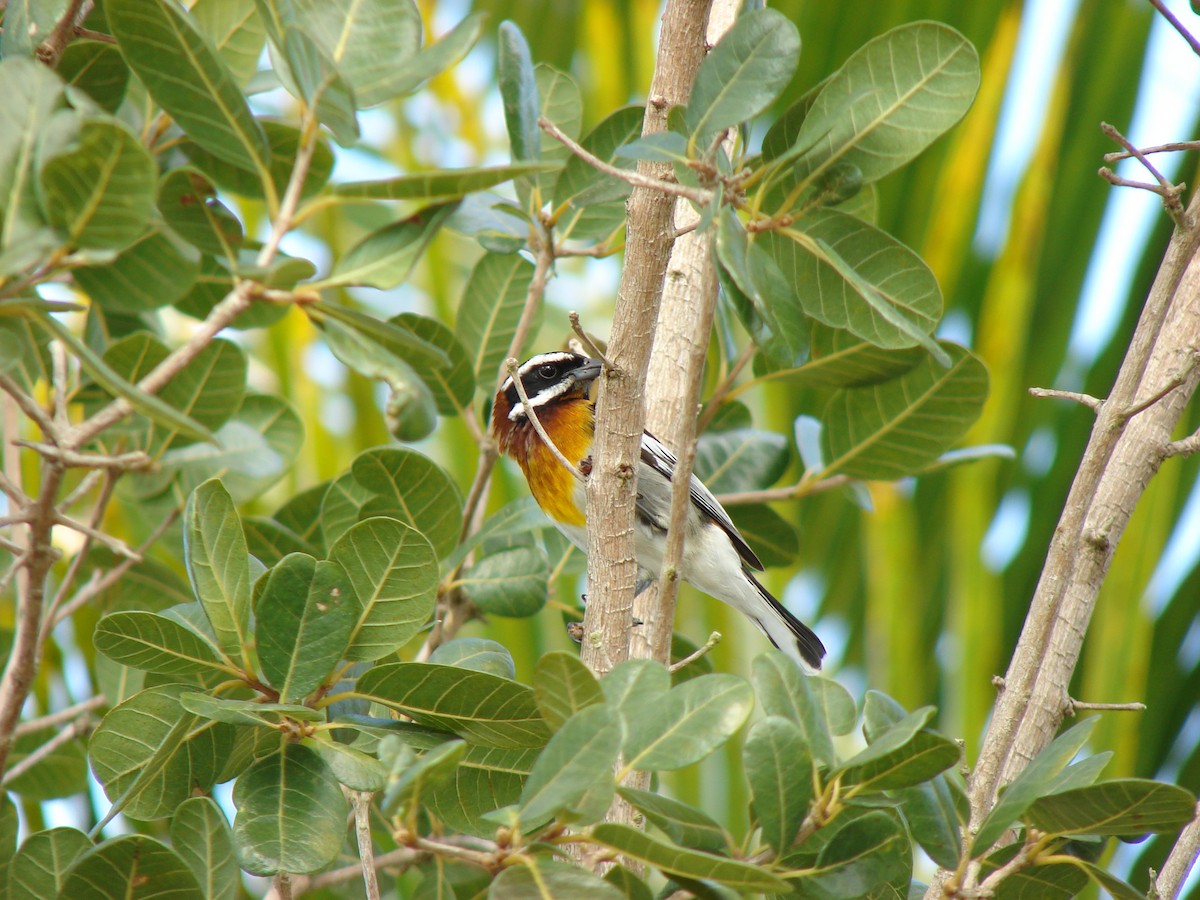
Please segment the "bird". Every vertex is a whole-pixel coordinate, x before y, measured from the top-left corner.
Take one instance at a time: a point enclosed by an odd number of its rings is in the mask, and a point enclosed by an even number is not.
[[[498,450],[518,464],[538,505],[573,544],[587,553],[586,484],[567,469],[542,439],[530,418],[530,409],[561,454],[585,477],[591,472],[591,451],[595,428],[595,408],[589,389],[602,372],[602,362],[576,352],[555,351],[536,354],[514,369],[528,402],[524,401],[512,373],[502,383],[493,402],[491,428]],[[751,573],[764,567],[712,493],[694,474],[690,482],[690,506],[685,524],[684,552],[678,574],[684,581],[745,614],[775,646],[812,670],[819,670],[826,650],[818,636],[788,611]],[[661,573],[671,508],[671,481],[678,460],[653,434],[643,431],[637,481],[635,541],[639,569],[653,580]]]

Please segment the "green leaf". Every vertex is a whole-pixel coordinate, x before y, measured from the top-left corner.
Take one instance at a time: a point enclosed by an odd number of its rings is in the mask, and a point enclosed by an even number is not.
[[[126,95],[130,72],[117,48],[110,44],[98,41],[77,39],[67,45],[59,61],[57,71],[67,84],[80,89],[108,113],[116,113]]]
[[[342,565],[332,560],[317,560],[303,552],[285,556],[268,574],[266,584],[255,604],[255,629],[259,661],[268,682],[279,690],[281,702],[287,703],[301,700],[323,683],[342,657],[360,610],[350,578]]]
[[[605,240],[624,225],[625,213],[624,200],[632,190],[628,183],[600,172],[573,153],[562,168],[554,187],[553,206],[556,211],[561,210],[556,231],[562,237],[577,240]],[[603,161],[619,167],[635,167],[634,161],[620,158],[617,153],[620,148],[640,135],[644,116],[644,107],[628,106],[617,110],[603,120],[580,142],[584,149]]]
[[[195,790],[206,791],[212,787],[233,744],[233,730],[229,725],[204,719],[184,710],[178,696],[189,689],[186,685],[169,684],[145,689],[111,710],[91,737],[89,751],[93,772],[114,805],[109,817],[120,811],[139,819],[167,818]]]
[[[239,85],[244,87],[255,73],[265,42],[266,33],[264,23],[255,11],[254,4],[248,0],[198,0],[190,9],[190,14],[198,30],[209,39]]]
[[[962,117],[972,103],[980,81],[978,56],[969,42],[950,27],[935,23],[917,23],[901,26],[867,43],[824,83],[802,123],[792,145],[809,148],[797,164],[792,176],[797,183],[802,177],[812,180],[840,163],[858,166],[865,182],[873,182],[911,160]]]
[[[523,865],[516,865],[505,868],[488,887],[487,900],[576,900],[581,897],[590,900],[621,900],[625,896],[619,889],[591,872],[573,865],[537,856],[526,856]]]
[[[1084,871],[1090,879],[1103,889],[1115,900],[1140,900],[1144,897],[1142,893],[1123,881],[1117,878],[1099,866],[1086,860],[1080,859],[1075,861],[1075,865]]]
[[[538,91],[528,44],[517,25],[506,20],[498,28],[498,54],[499,84],[506,124],[514,160],[537,161],[540,154],[540,133],[537,122],[539,111]]]
[[[533,68],[539,101],[539,115],[553,123],[565,134],[574,140],[578,140],[582,127],[583,112],[581,92],[578,84],[572,76],[546,63],[539,63]],[[539,128],[539,158],[545,162],[557,162],[560,167],[573,155],[568,148],[552,136]],[[544,184],[550,179],[547,175],[541,180],[543,184],[542,195],[549,197],[551,184]]]
[[[744,226],[732,210],[725,210],[718,219],[716,248],[719,265],[718,273],[723,293],[729,300],[742,323],[766,356],[776,365],[786,367],[795,366],[806,355],[809,327],[807,317],[791,283],[787,281],[761,240],[750,243]]]
[[[1076,897],[1088,886],[1088,876],[1079,865],[1083,861],[1074,859],[1073,863],[1060,863],[1037,865],[1018,871],[1012,871],[996,885],[995,897],[999,900],[1069,900]],[[990,874],[1011,860],[1020,851],[1020,843],[1014,843],[1001,848],[981,861],[981,878]]]
[[[549,734],[529,688],[516,682],[485,673],[466,671],[460,668],[422,663],[395,663],[376,666],[358,678],[355,692],[373,701],[381,703],[421,724],[458,734],[474,743],[503,748],[539,747],[544,745]]]
[[[548,600],[550,571],[545,552],[539,547],[522,547],[518,546],[485,556],[469,568],[456,583],[483,612],[494,615],[512,617],[529,617],[540,611]]]
[[[4,101],[0,106],[0,251],[10,250],[27,241],[41,241],[47,236],[53,237],[45,226],[36,197],[37,173],[35,155],[38,140],[52,114],[59,105],[63,92],[62,82],[50,68],[34,60],[6,55],[0,62],[0,80],[7,88]],[[0,266],[1,275],[21,267]],[[6,20],[5,37],[13,31],[13,23]]]
[[[476,12],[467,16],[437,42],[415,54],[411,54],[390,67],[390,76],[386,85],[387,97],[410,94],[428,80],[459,62],[479,40],[487,17],[486,13]]]
[[[896,818],[881,811],[874,811],[850,821],[837,831],[821,851],[814,868],[806,872],[797,885],[804,896],[820,900],[840,900],[844,898],[874,896],[873,890],[881,886],[899,884],[908,886],[912,872],[912,850],[902,825]]]
[[[58,827],[31,834],[22,843],[18,853],[15,846],[15,814],[14,810],[13,846],[9,866],[9,880],[5,880],[9,897],[32,897],[52,898],[58,896],[66,873],[80,856],[94,846],[85,833],[74,828]]]
[[[638,711],[639,705],[653,700],[659,703],[665,703],[665,697],[671,686],[671,677],[666,667],[657,661],[642,659],[629,659],[617,665],[601,679],[601,688],[608,703],[621,717],[626,734],[631,730],[630,715]]]
[[[264,185],[272,185],[276,194],[282,196],[288,185],[299,147],[300,133],[296,127],[280,122],[261,120],[259,124],[265,134],[269,147],[269,181],[263,182],[260,175],[230,163],[194,141],[182,141],[179,148],[189,160],[222,188],[246,197],[264,198],[267,189]],[[312,158],[301,193],[304,199],[318,192],[328,180],[334,164],[333,154],[326,139],[322,136],[317,139]]]
[[[449,365],[429,365],[422,373],[422,379],[432,394],[439,414],[447,416],[461,414],[474,398],[475,384],[470,360],[465,349],[454,335],[453,331],[436,319],[414,313],[402,313],[388,320],[389,324],[410,331],[416,338],[441,350],[449,360]]]
[[[450,213],[456,208],[457,204],[452,202],[429,207],[407,218],[396,221],[369,234],[343,255],[334,266],[328,277],[314,284],[314,289],[342,285],[361,285],[385,289],[392,289],[407,279],[420,256]]]
[[[168,0],[111,0],[104,5],[107,21],[126,61],[154,99],[196,143],[224,161],[258,175],[263,184],[269,181],[270,155],[265,134],[251,112],[236,78],[189,18]]]
[[[325,717],[322,711],[298,704],[269,703],[213,696],[192,691],[181,693],[179,700],[183,708],[199,716],[217,721],[235,725],[264,726],[276,731],[281,731],[280,725],[289,722],[322,722]]]
[[[694,850],[684,849],[654,838],[637,829],[625,825],[606,823],[593,828],[593,839],[625,855],[642,861],[669,875],[675,875],[694,879],[711,880],[744,892],[788,893],[790,889],[787,884],[768,871],[757,866]]]
[[[495,825],[482,820],[482,816],[497,809],[515,804],[520,796],[524,780],[531,768],[539,751],[530,749],[509,749],[474,746],[468,746],[466,753],[448,781],[423,791],[423,803],[428,812],[442,821],[448,828],[471,835],[495,837]]]
[[[439,556],[447,555],[456,545],[462,526],[462,501],[455,483],[443,469],[421,453],[401,448],[389,447],[365,451],[356,458],[352,466],[353,475],[360,485],[375,496],[364,504],[362,516],[381,515],[391,516],[411,525],[427,538]]]
[[[1196,800],[1193,794],[1181,787],[1151,780],[1129,778],[1112,780],[1051,794],[1034,800],[1025,814],[1026,820],[1040,830],[1052,834],[1141,835],[1149,833],[1177,832],[1195,816]]]
[[[306,553],[310,555],[316,555],[318,551],[311,543],[276,521],[266,517],[244,517],[242,522],[250,555],[254,557],[268,567],[272,567],[289,553]]]
[[[330,129],[338,143],[344,147],[352,146],[360,136],[356,113],[356,103],[353,89],[341,75],[336,64],[315,40],[302,30],[293,28],[284,33],[283,51],[288,68],[302,98],[321,123]]]
[[[955,778],[948,772],[925,783],[898,790],[895,795],[899,800],[912,836],[935,862],[942,867],[953,869],[957,867],[962,853],[962,839],[961,830],[969,815],[968,801],[960,779]]]
[[[122,123],[106,120],[84,121],[76,139],[61,152],[43,162],[39,176],[42,198],[49,222],[63,233],[69,246],[92,249],[121,249],[133,243],[147,230],[154,205],[156,182],[156,166],[150,155],[135,136]]]
[[[743,748],[744,769],[751,789],[753,812],[762,831],[763,839],[779,856],[790,847],[806,815],[813,796],[812,760],[799,727],[789,719],[778,716],[769,716],[757,722],[750,730]]]
[[[303,443],[303,431],[298,415],[284,400],[270,395],[248,394],[233,418],[222,426],[216,436],[216,444],[194,444],[169,450],[160,458],[158,471],[135,475],[138,496],[155,497],[174,484],[180,493],[188,492],[215,473],[219,473],[226,488],[235,502],[246,502],[255,498],[281,477],[298,454]]]
[[[776,482],[787,468],[789,457],[787,440],[778,433],[749,429],[740,429],[704,434],[699,438],[694,466],[696,474],[714,494],[765,488]]]
[[[475,191],[483,190],[522,176],[556,170],[556,165],[548,163],[517,163],[503,166],[437,170],[407,174],[380,180],[338,183],[330,189],[333,196],[357,199],[392,200],[417,200],[429,203],[453,200]]]
[[[93,640],[97,650],[117,662],[149,672],[184,675],[215,670],[228,671],[228,667],[220,662],[216,651],[204,637],[172,619],[149,612],[114,612],[102,618],[97,625]]]
[[[809,316],[829,326],[850,330],[854,334],[884,349],[902,349],[919,344],[937,356],[930,334],[942,313],[942,297],[934,274],[915,252],[886,233],[858,219],[829,209],[808,214],[787,233],[760,232],[755,242],[766,250],[791,288],[793,299]]]
[[[550,522],[532,497],[525,497],[509,503],[486,519],[480,529],[456,546],[453,552],[441,560],[442,572],[447,573],[458,567],[470,553],[487,540],[498,537],[512,537],[529,531],[545,529],[550,526]]]
[[[753,679],[759,703],[767,715],[783,717],[798,725],[804,734],[806,743],[815,762],[827,768],[832,767],[836,761],[829,725],[812,684],[820,679],[804,674],[793,660],[778,651],[769,651],[754,658],[752,665]]]
[[[934,707],[923,707],[885,729],[874,738],[867,748],[849,759],[840,767],[843,785],[878,790],[889,790],[907,787],[927,781],[959,762],[962,749],[947,737],[923,729],[935,712]]]
[[[93,900],[201,900],[205,897],[195,877],[182,858],[164,844],[144,835],[126,835],[104,842],[79,856],[63,880],[58,897]]]
[[[156,422],[168,426],[179,433],[198,440],[215,442],[216,438],[209,430],[178,411],[160,398],[146,393],[123,379],[64,325],[51,315],[38,316],[37,323],[63,342],[77,359],[82,370],[109,393],[126,399],[134,409]]]
[[[794,24],[779,11],[768,9],[744,11],[705,58],[697,72],[685,113],[684,124],[693,141],[706,144],[711,134],[752,118],[767,108],[789,83],[796,70],[800,52],[800,35]]]
[[[396,97],[404,86],[394,69],[398,64],[417,56],[421,42],[422,23],[416,4],[410,0],[290,0],[285,4],[277,4],[283,14],[282,30],[285,35],[294,30],[302,30],[318,43],[352,87],[359,104],[366,108]],[[279,42],[280,36],[274,33],[272,39]]]
[[[840,390],[832,396],[823,416],[822,451],[826,463],[825,474],[842,473],[854,478],[890,480],[913,474],[925,467],[962,436],[981,412],[987,393],[987,373],[982,364],[967,350],[947,342],[944,346],[953,363],[945,369],[929,358],[896,379],[873,386]]]
[[[308,305],[307,311],[317,319],[326,321],[332,319],[358,332],[363,336],[375,342],[399,358],[418,366],[445,366],[451,363],[450,357],[437,346],[417,336],[415,332],[359,311],[351,307],[319,301]]]
[[[464,741],[452,740],[426,751],[420,758],[414,761],[399,755],[390,763],[392,770],[388,780],[381,806],[385,816],[395,815],[408,804],[421,798],[426,791],[437,788],[451,780],[464,759],[469,748]],[[411,754],[411,750],[405,749],[407,754]]]
[[[170,170],[159,183],[157,206],[164,219],[173,230],[198,249],[210,254],[229,255],[240,247],[244,238],[241,222],[217,197],[217,189],[210,179],[196,168],[184,166]]]
[[[252,874],[271,875],[281,872],[304,873],[316,871],[334,861],[344,840],[347,806],[341,787],[324,761],[312,750],[300,744],[285,742],[280,751],[256,763],[237,779],[233,795],[237,813],[233,827],[234,837],[243,868]]]
[[[324,734],[319,733],[314,737],[301,738],[302,745],[315,752],[329,767],[335,778],[346,787],[355,790],[373,792],[378,791],[384,787],[388,773],[387,769],[379,759],[360,750],[336,741]]]
[[[74,276],[79,287],[106,312],[135,314],[155,310],[178,301],[190,291],[199,273],[199,256],[194,249],[163,230],[155,230],[138,240],[108,264],[82,266],[75,270]]]
[[[230,494],[219,480],[213,479],[202,484],[189,497],[184,515],[184,553],[190,582],[212,625],[221,650],[234,659],[249,660],[250,581],[248,555],[244,533]]]
[[[584,708],[570,717],[552,737],[538,758],[526,780],[520,801],[519,815],[525,827],[539,824],[580,803],[588,792],[604,785],[612,789],[613,768],[621,746],[621,731],[619,723],[605,706],[595,705]]]
[[[360,610],[343,655],[350,660],[376,660],[394,652],[418,632],[433,612],[438,575],[433,549],[423,535],[401,522],[388,518],[377,517],[366,519],[347,530],[330,549],[330,559],[341,565],[349,577]]]
[[[372,495],[358,483],[351,472],[347,471],[328,484],[322,498],[319,518],[324,543],[329,547],[347,530],[358,521],[363,506]]]
[[[468,280],[457,315],[455,333],[471,357],[476,380],[482,389],[489,393],[496,384],[510,345],[515,336],[533,274],[533,266],[519,255],[502,255],[487,253],[477,263]],[[521,356],[524,348],[518,348],[517,356]]]
[[[543,655],[538,659],[533,676],[533,690],[537,705],[550,729],[556,731],[572,716],[583,709],[596,704],[603,704],[605,699],[599,683],[589,668],[574,653],[552,652]]]
[[[509,679],[515,679],[515,666],[511,655],[505,647],[497,642],[483,638],[461,637],[452,639],[438,646],[429,657],[430,662],[441,665],[455,666],[461,668],[488,673]]]
[[[1052,790],[1057,778],[1084,745],[1099,719],[1094,716],[1085,719],[1061,734],[1038,754],[1006,787],[981,825],[971,845],[970,854],[972,859],[978,858],[999,839],[1004,832],[1020,819],[1037,799]]]
[[[681,846],[715,853],[726,854],[730,853],[730,838],[721,826],[700,809],[675,799],[648,791],[622,786],[617,789],[621,797],[646,816],[647,820],[665,833],[670,840]]]
[[[210,797],[192,797],[178,807],[171,821],[170,834],[175,851],[187,864],[200,885],[203,896],[209,900],[237,900],[240,884],[240,870],[234,849],[231,830],[223,812]]]
[[[884,350],[845,331],[814,323],[810,345],[811,357],[804,365],[796,369],[772,373],[771,379],[782,378],[792,383],[831,388],[845,387],[849,388],[876,384],[890,380],[910,370],[926,356],[918,347],[901,350]]]
[[[730,738],[745,722],[753,708],[754,696],[748,684],[738,676],[715,674],[697,677],[670,689],[665,697],[655,694],[633,700],[625,707],[627,733],[623,749],[625,765],[645,771],[678,769],[703,759]]]

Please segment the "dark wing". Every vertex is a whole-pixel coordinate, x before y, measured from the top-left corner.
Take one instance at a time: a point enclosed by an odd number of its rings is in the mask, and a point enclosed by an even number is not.
[[[726,532],[742,560],[753,569],[762,571],[764,566],[733,523],[728,514],[710,491],[694,474],[690,480],[690,500],[704,516],[711,520]],[[655,437],[647,431],[642,436],[640,456],[642,463],[659,473],[670,484],[678,459]],[[643,498],[639,495],[638,506],[643,515],[653,521],[663,521],[669,514],[657,514],[643,505]],[[668,492],[666,503],[668,510],[670,501]]]

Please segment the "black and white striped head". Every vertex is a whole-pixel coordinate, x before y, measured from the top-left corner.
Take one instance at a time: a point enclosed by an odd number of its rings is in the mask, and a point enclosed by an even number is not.
[[[581,354],[564,351],[554,351],[533,356],[518,367],[517,375],[531,406],[536,409],[557,399],[573,393],[586,393],[590,385],[600,374],[601,363]],[[521,399],[511,375],[502,383],[499,393],[505,402],[497,407],[507,406],[507,419],[514,423],[526,418],[525,404]]]

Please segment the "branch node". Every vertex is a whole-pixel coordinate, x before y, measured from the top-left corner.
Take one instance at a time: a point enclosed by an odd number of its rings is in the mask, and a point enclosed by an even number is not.
[[[1107,123],[1101,123],[1101,129],[1104,134],[1125,149],[1132,157],[1137,159],[1156,181],[1152,184],[1130,181],[1122,178],[1106,167],[1102,167],[1099,171],[1100,176],[1115,186],[1126,186],[1146,190],[1159,195],[1168,213],[1179,228],[1185,230],[1191,226],[1180,198],[1186,189],[1186,184],[1172,185],[1147,158],[1145,154],[1132,145],[1130,141],[1115,128]]]

